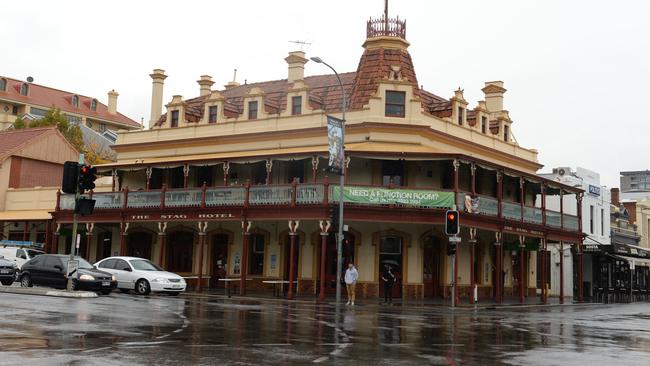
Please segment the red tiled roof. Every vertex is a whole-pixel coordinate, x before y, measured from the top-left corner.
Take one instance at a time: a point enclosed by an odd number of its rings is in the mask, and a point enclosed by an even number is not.
[[[90,107],[93,98],[36,84],[29,83],[29,91],[27,96],[20,95],[20,89],[24,81],[0,76],[2,78],[6,79],[7,83],[6,90],[0,90],[0,99],[5,99],[21,103],[38,105],[47,108],[54,106],[58,108],[62,111],[84,115],[93,118],[121,124],[134,128],[141,128],[140,124],[120,113],[110,114],[106,105],[97,101],[97,111],[92,111]],[[79,108],[72,105],[72,96],[76,94],[79,98]]]
[[[5,130],[0,132],[0,161],[4,160],[7,157],[24,146],[32,142],[36,139],[42,136],[56,131],[56,127],[44,127],[40,128],[31,128],[16,130]]]

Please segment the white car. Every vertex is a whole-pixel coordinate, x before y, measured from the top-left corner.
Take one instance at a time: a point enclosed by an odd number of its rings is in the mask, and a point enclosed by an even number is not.
[[[15,262],[17,268],[20,269],[24,263],[38,255],[44,254],[44,251],[28,248],[19,247],[11,246],[4,246],[0,248],[0,255],[4,256],[8,260]]]
[[[106,258],[94,264],[96,268],[108,272],[115,276],[118,282],[117,287],[121,292],[125,293],[132,290],[141,295],[146,295],[152,292],[164,292],[174,296],[186,290],[186,282],[182,277],[176,274],[166,271],[147,259],[134,257],[118,256]]]

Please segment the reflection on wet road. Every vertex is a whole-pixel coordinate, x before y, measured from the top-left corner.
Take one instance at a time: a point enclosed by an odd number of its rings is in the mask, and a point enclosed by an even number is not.
[[[381,306],[370,304],[338,308],[328,305],[197,297],[138,296],[117,294],[83,301],[57,298],[3,294],[0,298],[0,365],[84,364],[99,365],[180,365],[185,364],[212,365],[217,363],[225,365],[267,364],[300,365],[311,363],[350,365],[477,364],[578,365],[591,364],[644,365],[650,358],[650,304],[578,306],[485,310],[462,309],[453,311],[445,307]]]

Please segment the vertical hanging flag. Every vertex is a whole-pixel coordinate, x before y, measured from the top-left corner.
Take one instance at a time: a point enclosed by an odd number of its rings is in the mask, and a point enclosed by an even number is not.
[[[343,120],[331,116],[327,116],[329,161],[328,166],[330,171],[340,175],[343,174],[344,162],[343,130]]]

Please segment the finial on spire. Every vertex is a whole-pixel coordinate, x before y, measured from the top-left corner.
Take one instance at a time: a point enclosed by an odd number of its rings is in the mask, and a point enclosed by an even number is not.
[[[384,16],[387,20],[388,16],[388,0],[383,1],[385,2],[384,12]]]

